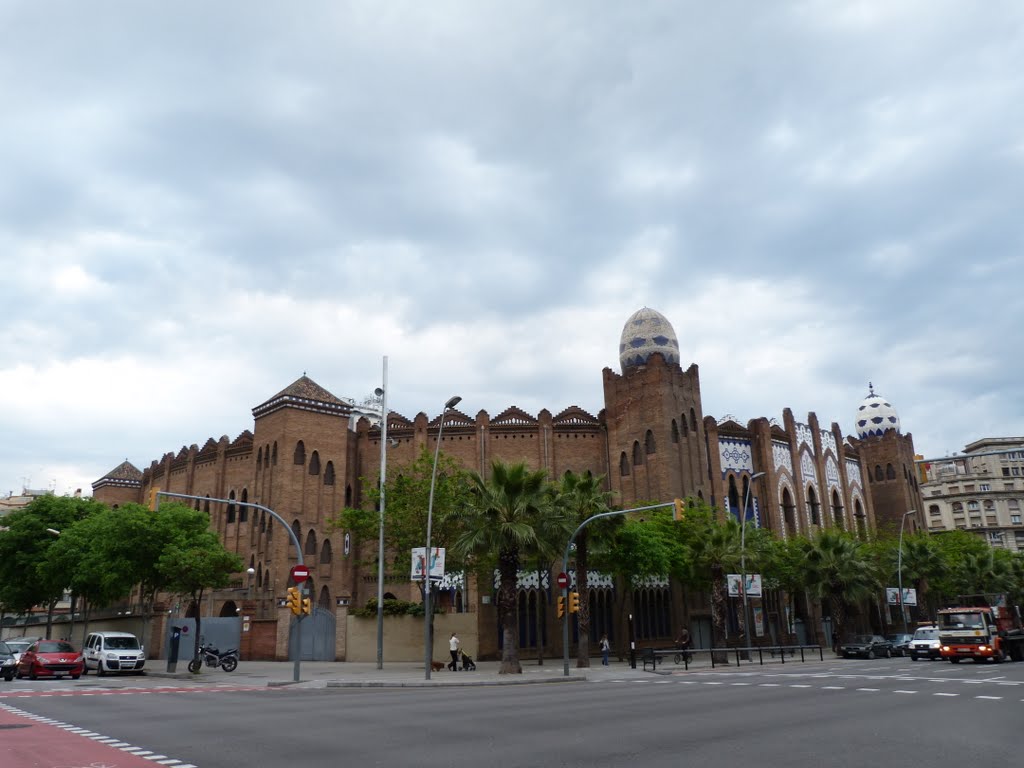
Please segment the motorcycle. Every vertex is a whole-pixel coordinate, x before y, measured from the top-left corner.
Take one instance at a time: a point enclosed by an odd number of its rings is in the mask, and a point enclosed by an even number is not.
[[[188,669],[191,673],[198,674],[204,664],[209,667],[220,668],[227,672],[233,672],[238,666],[238,649],[232,649],[222,653],[216,648],[208,643],[200,647],[198,657],[191,660],[188,665]]]

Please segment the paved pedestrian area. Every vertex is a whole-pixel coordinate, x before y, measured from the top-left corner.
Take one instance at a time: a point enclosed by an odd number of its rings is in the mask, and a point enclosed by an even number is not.
[[[614,660],[606,667],[601,665],[599,657],[592,659],[590,668],[577,668],[574,657],[569,663],[568,676],[562,659],[545,659],[542,665],[534,659],[522,660],[522,674],[499,674],[500,661],[477,661],[476,671],[432,670],[427,680],[422,662],[385,662],[380,670],[375,663],[301,661],[299,672],[299,682],[295,682],[295,662],[242,661],[234,673],[204,668],[200,675],[192,675],[179,663],[176,673],[166,673],[166,662],[155,660],[151,662],[148,677],[163,677],[196,683],[224,684],[230,681],[241,685],[296,686],[315,688],[342,687],[420,687],[439,686],[560,684],[635,678],[648,680],[658,676],[688,673],[684,664],[673,664],[671,659],[659,664],[656,672],[649,667],[644,671],[641,659],[637,658],[635,668],[626,660]],[[689,665],[689,672],[711,670],[709,660],[699,660]],[[760,667],[756,662],[743,662],[740,666],[747,669]],[[800,666],[799,662],[787,661],[785,667]],[[777,660],[765,667],[783,666]],[[730,666],[718,665],[717,669],[726,670]],[[734,661],[731,668],[737,669]]]

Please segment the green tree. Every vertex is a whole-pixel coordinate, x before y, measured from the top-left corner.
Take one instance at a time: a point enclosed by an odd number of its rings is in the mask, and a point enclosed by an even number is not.
[[[609,511],[612,494],[604,489],[605,476],[595,476],[589,470],[579,475],[569,470],[562,478],[555,491],[555,503],[573,529],[594,515]],[[580,530],[575,539],[575,561],[576,587],[579,594],[577,666],[583,668],[590,666],[589,645],[590,621],[588,571],[589,548],[592,540],[601,541],[602,536],[607,537],[614,529],[610,520],[597,520]],[[561,554],[560,550],[556,549],[556,554]]]
[[[37,498],[23,509],[11,513],[4,517],[5,530],[0,532],[0,602],[16,613],[29,613],[37,604],[47,608],[46,636],[51,637],[53,609],[71,583],[76,565],[75,561],[69,560],[59,567],[49,557],[50,549],[56,546],[61,536],[68,532],[78,522],[106,508],[90,498],[45,495]]]
[[[226,550],[215,532],[208,529],[200,533],[181,536],[167,545],[156,564],[168,591],[188,597],[197,606],[201,606],[204,590],[208,588],[222,588],[228,586],[232,575],[243,571],[244,563],[239,556]],[[198,658],[201,632],[201,611],[197,611],[193,658]],[[205,517],[205,513],[195,512]]]
[[[829,600],[834,630],[840,639],[845,636],[849,607],[875,593],[879,589],[878,567],[869,555],[863,543],[847,533],[826,528],[806,544],[804,560],[804,580],[807,588],[814,597]]]
[[[531,471],[522,463],[509,465],[494,461],[490,478],[485,479],[477,473],[471,474],[471,491],[468,505],[451,514],[462,525],[462,531],[453,548],[458,556],[491,558],[496,556],[499,573],[499,584],[497,605],[503,644],[500,674],[521,673],[516,628],[518,574],[522,554],[538,547],[542,527],[550,531],[550,521],[545,518],[558,514],[552,504],[545,473],[541,471]]]
[[[617,584],[621,586],[622,599],[617,601],[621,622],[623,613],[635,604],[635,587],[651,576],[665,576],[672,572],[679,548],[668,526],[653,524],[660,518],[672,519],[667,514],[645,513],[644,520],[635,515],[616,519],[613,542],[608,546],[591,553],[593,563],[597,570],[612,574]],[[618,650],[620,659],[624,648],[620,644]]]
[[[726,620],[728,601],[726,574],[738,572],[741,558],[741,529],[739,523],[731,516],[723,521],[716,520],[707,508],[698,507],[687,514],[688,524],[686,534],[688,553],[688,578],[692,585],[710,587],[712,610],[712,633],[714,646],[724,646],[727,638]]]
[[[408,571],[412,549],[425,546],[427,515],[434,456],[425,446],[413,463],[389,467],[385,488],[385,551],[389,573]],[[451,551],[450,543],[459,536],[458,519],[448,514],[453,509],[464,506],[468,501],[470,486],[469,474],[452,458],[441,453],[439,457],[435,487],[432,526],[432,546],[444,546],[449,550],[446,554],[446,570],[457,571],[465,567],[459,556]],[[345,508],[331,518],[330,525],[337,530],[348,530],[359,542],[378,541],[380,519],[379,512],[380,490],[378,477],[362,477],[364,497],[373,508],[367,509]],[[362,564],[377,562],[372,559]],[[374,559],[378,551],[374,548]]]

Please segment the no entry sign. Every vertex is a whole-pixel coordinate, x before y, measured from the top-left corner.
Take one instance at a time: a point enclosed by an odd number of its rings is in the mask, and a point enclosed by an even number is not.
[[[298,584],[307,580],[310,576],[310,572],[307,566],[303,565],[296,565],[291,568],[290,574],[293,581]]]
[[[564,572],[560,572],[557,577],[557,585],[563,589],[567,588],[569,584],[569,580],[568,575]]]

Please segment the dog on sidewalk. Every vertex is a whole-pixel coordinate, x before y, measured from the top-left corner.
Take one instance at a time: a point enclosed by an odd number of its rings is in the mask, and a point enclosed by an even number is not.
[[[436,672],[441,671],[445,666],[444,662],[436,661],[431,661],[430,665],[432,670]]]

